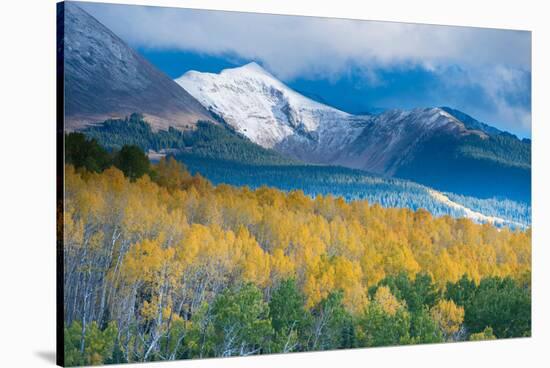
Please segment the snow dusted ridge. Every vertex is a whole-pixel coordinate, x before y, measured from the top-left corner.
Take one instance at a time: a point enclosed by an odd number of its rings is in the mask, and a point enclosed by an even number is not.
[[[253,142],[267,148],[273,148],[286,155],[312,163],[333,164],[362,169],[376,173],[393,175],[399,164],[407,159],[407,154],[419,144],[419,140],[438,130],[445,130],[453,134],[460,134],[469,131],[462,122],[440,108],[416,109],[408,111],[394,110],[377,115],[356,116],[307,98],[288,87],[255,62],[240,67],[222,70],[219,74],[189,71],[175,81],[206,107],[220,116],[238,132],[249,138]]]
[[[268,148],[273,148],[287,139],[297,139],[302,143],[318,144],[341,145],[356,138],[361,131],[361,124],[357,124],[357,118],[352,115],[312,100],[296,92],[277,79],[255,62],[240,67],[224,70],[218,74],[189,71],[175,81],[210,110],[223,117],[225,121],[253,142]]]

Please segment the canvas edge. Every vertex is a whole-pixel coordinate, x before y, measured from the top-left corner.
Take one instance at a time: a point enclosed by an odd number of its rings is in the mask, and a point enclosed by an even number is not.
[[[63,45],[64,29],[64,1],[56,3],[56,97],[56,364],[64,367],[64,290],[63,286],[64,274],[63,248],[64,244],[64,225],[63,221],[64,203],[64,152],[63,148],[64,134],[64,49]]]

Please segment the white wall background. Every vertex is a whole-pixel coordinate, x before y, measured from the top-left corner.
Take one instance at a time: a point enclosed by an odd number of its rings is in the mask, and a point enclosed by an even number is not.
[[[13,0],[3,3],[0,12],[0,187],[0,367],[40,367],[53,365],[55,353],[55,0]],[[549,366],[550,326],[550,275],[549,196],[546,188],[550,188],[549,172],[550,142],[550,32],[546,2],[538,0],[456,0],[452,1],[430,0],[337,1],[291,0],[142,0],[111,2],[318,16],[522,29],[533,30],[533,243],[533,338],[504,341],[369,349],[256,357],[146,364],[140,367],[333,367],[398,366],[417,367],[490,367]]]

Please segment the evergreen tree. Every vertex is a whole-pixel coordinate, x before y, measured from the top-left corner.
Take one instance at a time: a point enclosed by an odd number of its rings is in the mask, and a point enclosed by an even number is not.
[[[117,152],[114,158],[114,165],[122,171],[126,176],[132,180],[136,180],[142,176],[151,172],[149,159],[141,149],[137,146],[123,146],[120,151]]]
[[[298,289],[294,279],[287,279],[282,281],[278,287],[273,291],[269,305],[270,316],[272,325],[276,334],[274,351],[281,352],[287,352],[301,350],[305,350],[304,342],[306,338],[307,330],[311,324],[310,316],[304,307],[305,303],[305,298]]]
[[[111,165],[111,160],[109,155],[106,150],[102,148],[96,140],[87,138],[84,134],[73,132],[65,135],[65,163],[74,165],[75,168],[83,168],[92,172],[101,172]]]

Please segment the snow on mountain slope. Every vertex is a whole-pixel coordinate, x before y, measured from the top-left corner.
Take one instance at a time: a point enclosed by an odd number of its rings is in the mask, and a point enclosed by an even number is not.
[[[255,62],[237,68],[227,69],[218,74],[189,71],[175,81],[210,110],[223,117],[226,122],[254,142],[268,148],[275,148],[279,145],[289,146],[289,140],[314,150],[320,147],[337,149],[354,140],[361,133],[365,120],[312,100],[296,92],[277,79]]]
[[[440,192],[436,191],[432,189],[427,189],[429,194],[436,200],[444,204],[449,207],[458,211],[462,211],[466,217],[478,223],[489,223],[493,225],[502,226],[511,226],[521,228],[523,229],[527,227],[527,225],[522,223],[504,219],[500,217],[492,216],[485,215],[479,212],[473,210],[464,206],[453,201],[444,194]]]

